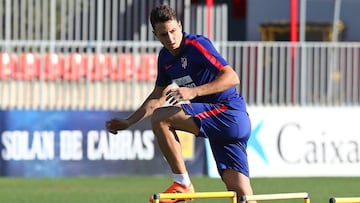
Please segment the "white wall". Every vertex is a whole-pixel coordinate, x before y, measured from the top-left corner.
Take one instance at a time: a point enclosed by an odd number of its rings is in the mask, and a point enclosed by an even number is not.
[[[253,177],[290,177],[313,176],[360,176],[360,107],[351,108],[341,107],[249,107],[248,111],[252,122],[252,134],[248,144],[248,156],[250,168],[250,175]],[[213,168],[209,173],[216,176],[215,170]]]

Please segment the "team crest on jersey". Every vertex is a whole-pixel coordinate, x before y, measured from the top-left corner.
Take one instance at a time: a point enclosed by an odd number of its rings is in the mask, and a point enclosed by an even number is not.
[[[185,57],[181,57],[181,60],[182,68],[186,69],[187,65],[187,58]]]

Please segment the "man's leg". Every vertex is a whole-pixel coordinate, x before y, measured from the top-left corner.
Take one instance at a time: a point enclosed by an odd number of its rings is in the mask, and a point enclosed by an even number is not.
[[[239,172],[231,169],[227,169],[223,171],[222,175],[222,179],[226,186],[229,191],[233,191],[237,192],[238,197],[240,197],[244,195],[253,195],[253,191],[251,186],[250,179],[246,176]],[[253,201],[253,203],[257,202],[255,201]],[[238,202],[240,202],[239,199]]]
[[[187,171],[183,157],[180,142],[175,130],[181,130],[189,132],[194,134],[198,134],[199,129],[193,120],[191,116],[185,114],[181,107],[169,106],[171,107],[165,107],[155,110],[152,116],[151,122],[153,130],[160,148],[168,163],[173,173],[174,182],[169,188],[164,191],[165,193],[188,192],[194,192],[194,189],[189,177]],[[161,200],[160,203],[176,203],[174,202],[189,200],[187,199],[172,199],[170,200]],[[152,202],[153,201],[153,197],[150,197],[149,201]]]
[[[197,135],[199,131],[198,127],[190,115],[186,115],[182,108],[175,106],[167,107],[156,109],[152,115],[151,122],[153,131],[157,139],[158,144],[170,167],[173,173],[180,174],[186,172],[185,164],[183,158],[180,143],[176,134],[175,130],[183,130]]]

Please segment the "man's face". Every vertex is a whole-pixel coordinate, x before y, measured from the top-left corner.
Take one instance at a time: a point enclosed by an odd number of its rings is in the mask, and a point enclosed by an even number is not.
[[[170,20],[163,23],[157,23],[155,26],[154,31],[153,31],[155,35],[163,45],[166,49],[167,49],[175,56],[178,52],[181,44],[182,38],[183,36],[181,23],[176,20]]]

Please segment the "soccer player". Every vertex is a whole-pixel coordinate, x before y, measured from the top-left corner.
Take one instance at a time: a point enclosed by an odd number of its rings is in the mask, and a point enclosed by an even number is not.
[[[181,23],[178,19],[175,10],[166,5],[160,5],[153,9],[150,16],[150,20],[154,34],[163,45],[158,58],[158,73],[154,89],[140,107],[126,119],[114,118],[106,122],[107,130],[112,133],[125,129],[148,116],[151,116],[151,124],[159,146],[169,165],[173,174],[173,183],[164,193],[189,192],[194,192],[194,188],[189,177],[182,155],[181,147],[176,132],[178,130],[189,132],[196,136],[208,138],[210,143],[217,166],[218,171],[227,189],[237,192],[238,196],[253,194],[249,176],[249,171],[246,150],[247,144],[251,131],[251,125],[244,100],[235,87],[239,84],[239,77],[233,69],[214,47],[211,41],[202,35],[190,34],[183,32]],[[169,200],[161,200],[162,203],[184,201],[184,199],[173,199]],[[176,83],[176,88],[170,85]],[[148,200],[152,202],[153,196]],[[166,102],[170,105],[163,106]]]

